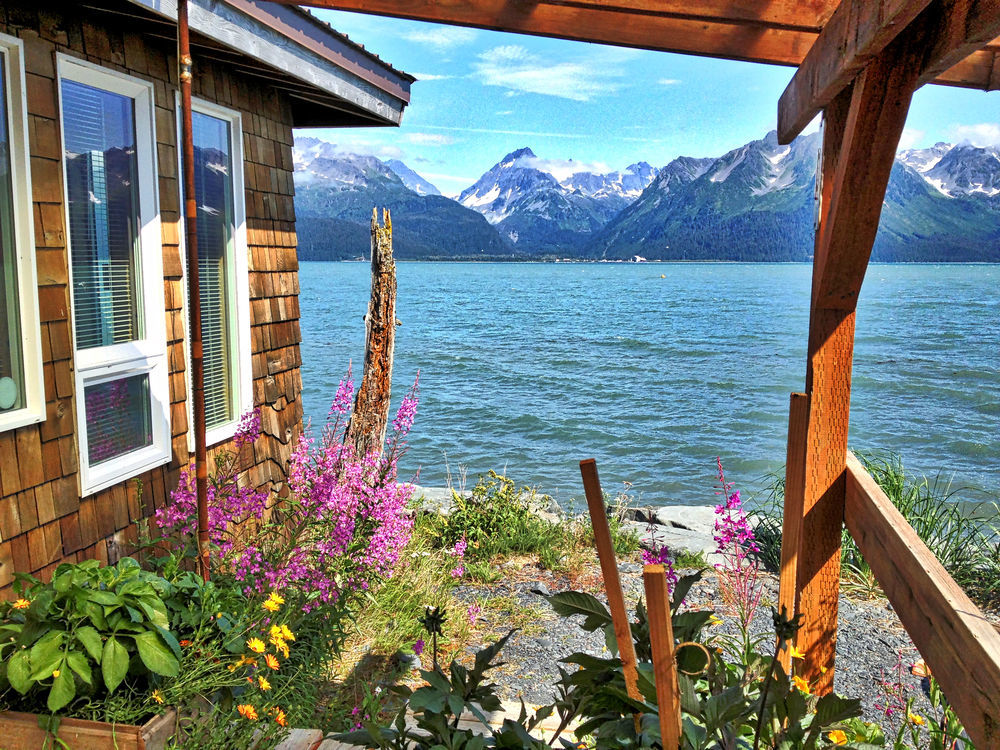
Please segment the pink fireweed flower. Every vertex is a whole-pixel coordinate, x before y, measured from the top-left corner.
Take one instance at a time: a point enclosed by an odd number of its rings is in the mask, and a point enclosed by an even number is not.
[[[418,639],[412,646],[413,653],[418,656],[420,656],[424,650],[425,644],[424,639]]]
[[[733,490],[734,484],[726,481],[721,458],[717,458],[718,476],[724,501],[715,507],[716,520],[714,538],[717,544],[716,553],[722,557],[722,562],[715,565],[719,575],[720,587],[724,600],[736,607],[741,630],[746,634],[760,601],[762,590],[758,585],[759,561],[755,555],[759,550],[747,515],[742,505],[739,490]]]
[[[261,414],[259,408],[255,408],[243,414],[240,421],[233,439],[237,449],[255,443],[261,432]]]
[[[351,410],[354,394],[354,382],[352,378],[352,370],[349,364],[348,372],[344,379],[340,381],[337,391],[330,408],[329,412],[329,416],[338,415],[342,416],[348,414]]]
[[[469,605],[467,612],[468,619],[470,627],[475,627],[479,615],[482,611],[482,608],[477,602]]]
[[[655,552],[644,549],[641,552],[641,558],[644,565],[663,565],[668,587],[668,591],[672,593],[679,579],[673,565],[674,560],[667,546],[663,545]]]

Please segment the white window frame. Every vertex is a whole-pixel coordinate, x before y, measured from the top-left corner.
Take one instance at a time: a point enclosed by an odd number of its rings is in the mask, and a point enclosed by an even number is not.
[[[35,256],[34,226],[29,161],[28,122],[25,95],[24,49],[22,40],[0,33],[0,53],[4,56],[6,75],[2,83],[6,97],[8,116],[7,128],[9,137],[14,225],[14,252],[19,302],[19,320],[25,406],[20,409],[0,414],[0,432],[44,421],[46,417],[40,323]]]
[[[234,228],[232,243],[235,299],[232,306],[236,336],[235,344],[232,348],[232,372],[237,374],[232,386],[236,393],[235,402],[236,408],[233,420],[206,430],[206,446],[212,446],[231,439],[235,435],[241,416],[254,407],[251,340],[251,321],[249,291],[249,270],[246,222],[242,117],[240,112],[202,99],[192,98],[192,110],[227,122],[229,126]],[[183,312],[187,361],[191,363],[188,270],[184,221],[181,217],[179,234],[182,265]],[[195,451],[191,366],[186,369],[187,392],[188,440],[189,451]],[[181,143],[181,122],[179,94],[176,98],[177,128],[177,143]],[[183,155],[178,148],[178,175],[183,175]],[[184,205],[184,186],[182,177],[179,181],[180,205]]]
[[[143,338],[132,342],[74,351],[77,434],[79,450],[79,479],[81,496],[89,495],[169,462],[171,457],[169,388],[164,297],[164,282],[159,205],[153,83],[59,53],[57,59],[60,129],[63,122],[62,81],[68,80],[98,88],[133,99],[137,157],[140,226],[139,237],[140,250],[137,262],[139,273],[138,314],[142,321]],[[93,466],[89,465],[85,387],[134,375],[148,375],[152,444]],[[65,152],[65,138],[62,134],[62,149],[66,236],[69,253],[70,292],[74,342],[76,338],[76,317],[73,297],[72,254]]]

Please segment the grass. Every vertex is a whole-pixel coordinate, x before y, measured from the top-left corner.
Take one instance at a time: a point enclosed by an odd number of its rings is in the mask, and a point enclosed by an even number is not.
[[[995,502],[962,503],[959,495],[963,492],[940,480],[916,479],[907,476],[898,455],[876,456],[859,454],[859,458],[891,501],[959,585],[977,602],[988,607],[1000,607],[1000,510]],[[766,498],[752,514],[762,564],[770,570],[779,570],[784,490],[784,478],[776,475],[772,480]],[[879,595],[880,591],[874,575],[846,527],[843,531],[842,572],[847,592],[867,598]]]

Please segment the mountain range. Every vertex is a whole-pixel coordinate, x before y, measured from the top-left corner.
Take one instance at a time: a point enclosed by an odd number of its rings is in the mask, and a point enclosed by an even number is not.
[[[819,133],[800,137],[788,146],[779,146],[774,132],[715,158],[680,157],[659,169],[641,161],[621,171],[597,172],[576,163],[540,159],[527,147],[506,155],[454,200],[441,195],[436,187],[400,161],[344,153],[334,145],[312,138],[298,138],[295,145],[296,212],[301,259],[339,259],[365,256],[368,246],[371,209],[387,205],[393,213],[396,256],[425,259],[579,259],[630,260],[635,258],[675,260],[804,261],[812,255],[816,166],[820,144]],[[885,261],[1000,261],[1000,153],[997,149],[939,143],[930,148],[901,151],[892,170],[872,259]]]

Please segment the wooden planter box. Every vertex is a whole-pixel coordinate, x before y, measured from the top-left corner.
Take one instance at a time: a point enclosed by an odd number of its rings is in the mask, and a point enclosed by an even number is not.
[[[163,750],[167,740],[173,732],[175,723],[175,711],[170,712],[153,718],[142,726],[122,724],[116,724],[69,718],[61,719],[58,730],[58,738],[70,750]],[[64,747],[58,744],[53,745],[50,735],[40,727],[38,715],[18,712],[0,712],[0,746],[5,750],[38,750],[43,747]]]

